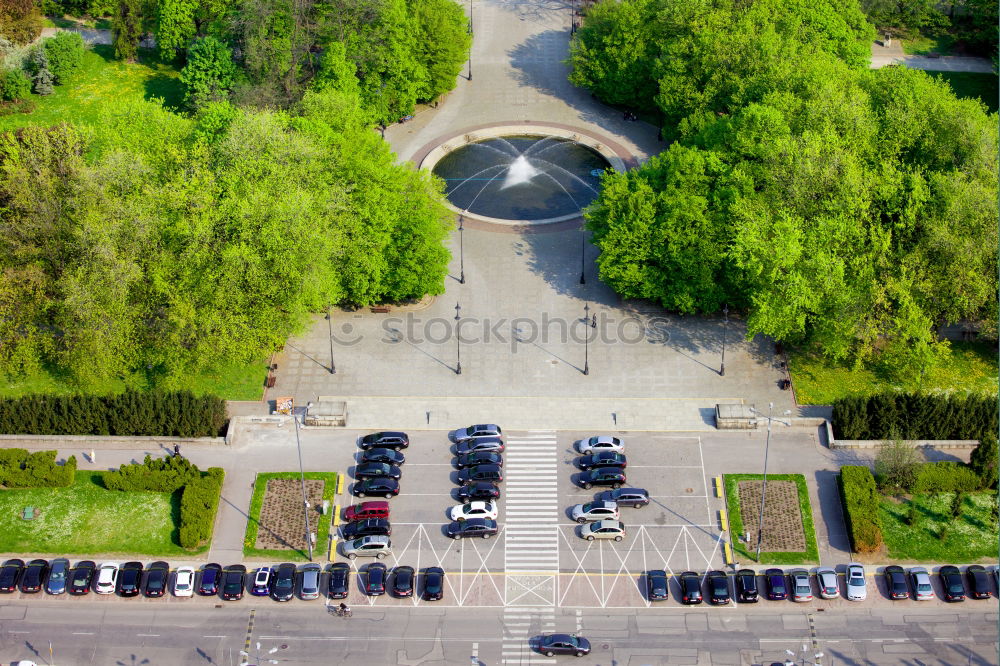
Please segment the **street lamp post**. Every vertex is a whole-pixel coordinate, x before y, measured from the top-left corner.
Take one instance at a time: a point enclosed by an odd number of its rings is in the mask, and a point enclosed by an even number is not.
[[[588,328],[596,328],[596,313],[594,314],[592,320],[589,314],[589,303],[585,303],[584,311],[585,311],[584,323],[587,328],[585,328],[585,364],[583,372],[584,375],[589,375],[589,338],[590,334]]]
[[[460,225],[458,230],[460,238],[460,284],[465,284],[464,267],[464,211],[460,216]]]
[[[820,666],[822,657],[825,656],[823,652],[816,652],[812,654],[810,659],[808,647],[806,645],[802,645],[801,655],[797,655],[794,651],[785,649],[785,653],[791,658],[786,658],[783,666],[795,666],[800,664],[803,666]]]
[[[336,371],[334,359],[334,344],[332,332],[332,315],[329,307],[325,317],[328,322],[329,336],[330,340],[330,363],[329,374],[336,374]]]
[[[473,11],[472,0],[469,0],[469,9],[468,32],[469,36],[474,34],[473,23]],[[468,75],[467,80],[472,81],[472,48],[470,44],[470,49],[468,63]]]
[[[310,506],[308,500],[305,483],[299,429],[299,422],[298,417],[293,410],[292,415],[295,428],[295,432],[299,466],[300,466],[300,478],[304,509],[305,527],[305,536],[308,552],[308,558],[311,563],[313,556],[311,532],[309,518],[309,510]],[[308,402],[307,408],[313,404]]]
[[[457,376],[462,374],[460,351],[460,312],[461,308],[459,303],[456,303],[455,309],[456,311],[455,319],[456,323],[455,330],[457,361],[455,372]]]
[[[580,234],[581,242],[581,263],[580,284],[586,284],[585,273],[585,234],[583,226],[581,224],[581,236]]]
[[[768,423],[764,459],[763,478],[762,493],[758,526],[758,534],[756,550],[756,561],[760,563],[760,555],[762,546],[763,522],[766,495],[768,455],[772,421],[777,420],[772,418],[773,402],[769,403],[769,410],[767,418]],[[785,410],[784,415],[790,414],[790,410]],[[755,409],[751,408],[754,413],[760,416]],[[779,420],[779,422],[789,425],[788,423]]]
[[[728,304],[726,304],[723,309],[725,320],[723,331],[722,349],[720,373],[720,376],[725,376],[725,353],[726,341],[728,326]]]

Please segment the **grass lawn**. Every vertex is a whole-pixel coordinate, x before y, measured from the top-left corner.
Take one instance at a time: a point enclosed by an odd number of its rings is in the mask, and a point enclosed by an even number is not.
[[[279,472],[277,473],[258,473],[256,478],[244,543],[244,556],[270,558],[286,561],[308,561],[308,554],[302,550],[290,549],[271,550],[254,548],[257,538],[259,520],[268,480],[275,479],[300,479],[299,472]],[[323,500],[330,500],[331,514],[323,515],[316,511],[312,511],[309,518],[311,525],[316,524],[316,545],[314,549],[314,560],[324,558],[329,548],[329,535],[333,516],[334,498],[336,494],[337,474],[330,472],[305,472],[304,477],[308,480],[324,480]]]
[[[972,72],[928,72],[933,76],[943,79],[949,83],[957,96],[961,98],[976,98],[981,100],[991,113],[996,113],[998,109],[998,96],[1000,96],[1000,79],[996,74]]]
[[[139,62],[130,64],[113,59],[113,48],[108,45],[96,45],[85,52],[81,70],[67,83],[55,87],[55,93],[47,96],[30,96],[37,106],[32,113],[0,116],[0,131],[31,125],[51,125],[63,121],[73,121],[92,124],[96,123],[100,111],[107,104],[117,104],[124,100],[162,98],[167,108],[179,108],[183,99],[183,86],[179,80],[179,71],[174,65],[161,62],[152,50],[140,50]]]
[[[826,405],[841,397],[867,395],[885,391],[920,391],[948,390],[994,393],[998,391],[998,372],[997,355],[991,343],[951,342],[951,357],[939,366],[927,370],[922,381],[902,382],[891,380],[874,369],[853,370],[849,366],[833,364],[817,355],[799,350],[789,350],[789,368],[792,378],[797,402],[801,404]]]
[[[955,46],[955,38],[950,35],[944,34],[940,36],[934,37],[920,35],[916,37],[901,40],[902,47],[904,52],[909,55],[927,55],[931,53],[937,53],[942,56],[953,55]]]
[[[21,553],[47,553],[65,555],[190,555],[194,552],[204,552],[207,547],[194,551],[185,550],[179,544],[180,494],[111,491],[104,488],[100,472],[77,471],[75,484],[68,488],[43,488],[0,490],[0,552]],[[34,506],[40,510],[39,516],[29,522],[21,518],[25,506]]]
[[[798,489],[799,504],[807,548],[805,552],[761,552],[760,563],[784,565],[818,563],[819,559],[814,525],[805,477],[799,474],[767,474],[768,481],[794,481]],[[745,544],[734,537],[744,533],[743,520],[741,515],[738,491],[738,483],[743,481],[764,479],[762,474],[725,474],[724,481],[728,519],[733,542],[734,557],[754,561],[756,553],[756,538],[751,539],[752,544]]]
[[[991,520],[991,507],[995,492],[981,492],[968,494],[963,504],[964,512],[958,519],[951,518],[951,504],[955,493],[926,493],[917,495],[910,499],[883,498],[880,512],[883,525],[883,536],[890,558],[897,560],[909,560],[925,562],[960,563],[986,560],[996,561],[998,537],[997,524]],[[905,522],[911,501],[916,503],[920,517],[912,527]],[[948,528],[947,536],[943,541],[937,536],[944,525]]]

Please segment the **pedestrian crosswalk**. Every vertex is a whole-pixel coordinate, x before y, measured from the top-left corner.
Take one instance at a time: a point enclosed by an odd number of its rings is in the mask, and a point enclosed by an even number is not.
[[[501,648],[501,663],[523,665],[556,663],[556,658],[547,658],[535,651],[530,640],[541,633],[555,633],[555,610],[553,606],[517,607],[509,606],[504,609],[503,620],[503,638]]]

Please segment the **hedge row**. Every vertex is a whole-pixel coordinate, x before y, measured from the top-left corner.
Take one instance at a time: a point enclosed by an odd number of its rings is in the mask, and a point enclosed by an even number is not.
[[[197,548],[210,541],[224,479],[224,470],[218,467],[208,468],[205,474],[191,481],[184,486],[181,499],[179,538],[181,547],[191,549]]]
[[[965,464],[956,462],[928,462],[919,465],[917,471],[914,484],[910,491],[914,493],[927,492],[971,492],[981,488],[981,480],[977,474]]]
[[[131,491],[175,492],[199,477],[199,469],[183,456],[170,456],[163,458],[153,459],[147,453],[142,464],[122,464],[118,471],[105,472],[104,483],[109,490]]]
[[[70,456],[64,465],[56,465],[56,451],[52,450],[29,453],[25,448],[0,449],[0,486],[8,488],[55,487],[68,487],[74,483],[77,464],[75,456]]]
[[[127,391],[116,396],[60,396],[38,395],[0,399],[0,433],[11,434],[65,435],[162,436],[194,437],[222,435],[226,419],[225,401],[215,396],[197,397],[189,391],[165,391],[156,390],[148,392]]]
[[[835,437],[839,439],[864,439],[871,440],[897,438],[908,440],[931,439],[981,439],[988,433],[996,433],[998,428],[998,400],[996,395],[968,395],[896,393],[883,393],[865,397],[845,397],[834,402],[832,417]]]
[[[867,466],[843,466],[838,477],[843,504],[846,526],[853,545],[853,550],[857,552],[874,552],[880,549],[883,544],[882,528],[880,522],[880,498],[873,475]]]

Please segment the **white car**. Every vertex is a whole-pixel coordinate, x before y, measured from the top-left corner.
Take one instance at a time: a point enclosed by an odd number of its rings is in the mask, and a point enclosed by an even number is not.
[[[815,571],[820,597],[824,599],[833,599],[839,597],[839,586],[838,577],[835,569],[828,567],[820,567]]]
[[[462,521],[472,518],[485,518],[496,521],[498,513],[497,507],[494,503],[485,501],[473,501],[468,503],[457,505],[451,508],[449,514],[450,519],[454,521]]]
[[[586,455],[607,451],[617,453],[624,453],[625,447],[623,441],[616,437],[603,435],[580,440],[576,442],[576,447],[579,453]]]
[[[588,523],[581,526],[580,531],[580,537],[590,541],[596,539],[612,539],[616,541],[621,541],[626,534],[625,527],[622,522],[615,520],[604,520],[596,522]]]
[[[115,592],[120,565],[118,563],[108,562],[103,564],[99,567],[95,589],[96,594],[112,594]]]
[[[846,588],[848,601],[862,601],[866,599],[866,580],[863,566],[858,563],[851,563],[847,565],[846,578]]]
[[[195,568],[188,566],[183,566],[177,568],[174,579],[173,591],[174,597],[191,597],[193,594],[195,574]]]
[[[619,509],[617,503],[613,501],[602,501],[598,500],[584,504],[578,504],[574,506],[571,513],[573,520],[579,523],[604,520],[606,519],[619,520]]]

